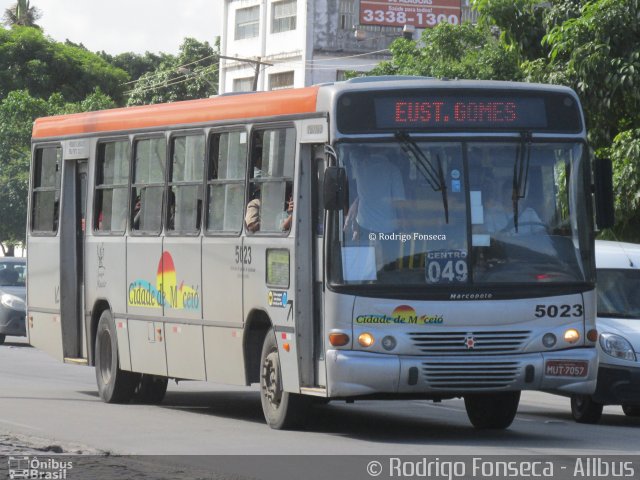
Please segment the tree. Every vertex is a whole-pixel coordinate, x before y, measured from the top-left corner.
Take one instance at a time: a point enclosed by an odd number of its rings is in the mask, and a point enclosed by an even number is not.
[[[5,26],[23,26],[41,28],[35,23],[42,15],[38,7],[30,7],[30,0],[18,0],[14,5],[6,9],[3,18]]]
[[[10,91],[27,89],[32,96],[46,99],[56,92],[61,93],[66,100],[72,102],[81,101],[97,87],[118,102],[122,102],[123,84],[129,80],[127,73],[120,69],[114,67],[97,55],[77,46],[53,41],[45,36],[41,30],[28,27],[15,27],[9,30],[0,28],[0,98],[5,98]]]
[[[217,94],[219,53],[219,48],[214,49],[206,42],[200,42],[192,38],[186,38],[181,46],[179,56],[166,56],[154,71],[145,74],[140,77],[129,92],[128,105],[138,105],[160,103],[202,98]]]
[[[505,48],[491,33],[489,28],[469,24],[457,25],[442,23],[432,29],[424,30],[420,40],[416,42],[404,39],[398,39],[391,44],[392,60],[382,63],[371,71],[371,75],[420,75],[444,78],[515,80],[521,76],[516,55]]]
[[[59,94],[54,94],[46,100],[31,96],[27,90],[12,91],[0,103],[0,220],[0,246],[5,255],[13,255],[13,246],[25,242],[30,152],[30,143],[33,121],[38,117],[115,107],[115,103],[97,88],[81,102],[69,103]]]

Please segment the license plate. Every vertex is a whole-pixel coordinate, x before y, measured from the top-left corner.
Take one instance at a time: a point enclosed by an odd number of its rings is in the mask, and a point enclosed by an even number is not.
[[[557,360],[555,361],[547,361],[545,365],[545,372],[546,376],[582,377],[588,376],[588,361],[571,361]]]

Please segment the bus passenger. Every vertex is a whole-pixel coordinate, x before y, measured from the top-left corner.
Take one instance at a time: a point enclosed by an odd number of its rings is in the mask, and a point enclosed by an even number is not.
[[[351,205],[345,221],[345,229],[352,231],[352,239],[368,238],[370,233],[393,233],[398,230],[399,220],[399,212],[394,206],[394,201],[405,200],[405,192],[401,174],[398,167],[381,154],[368,155],[364,152],[360,152],[352,161],[353,175],[356,182],[358,196]]]
[[[247,205],[245,217],[245,221],[246,227],[248,231],[254,233],[260,230],[260,214],[261,204],[260,195],[260,191],[257,187],[253,193],[252,198]]]
[[[486,210],[484,216],[484,223],[489,233],[503,233],[512,234],[516,233],[529,234],[546,232],[547,228],[534,208],[528,205],[528,196],[520,200],[518,215],[518,227],[516,232],[514,219],[513,190],[513,185],[508,181],[503,184],[498,195],[495,190],[490,188],[486,189]]]

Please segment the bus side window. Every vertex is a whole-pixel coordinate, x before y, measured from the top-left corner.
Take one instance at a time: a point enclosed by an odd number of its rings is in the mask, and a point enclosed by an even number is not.
[[[131,201],[132,211],[131,215],[132,223],[132,230],[149,234],[159,234],[162,227],[162,201],[164,185],[164,175],[166,160],[165,138],[152,138],[135,141],[134,174],[132,185],[132,197]]]
[[[231,131],[233,132],[218,133],[211,136],[210,143],[209,163],[207,184],[208,194],[207,219],[207,232],[214,233],[239,233],[242,228],[242,218],[244,202],[247,147],[247,133],[243,131]]]
[[[55,234],[58,228],[60,185],[62,162],[62,149],[58,147],[36,148],[35,155],[35,160],[33,184],[33,191],[31,219],[31,230],[40,234]]]
[[[94,224],[93,229],[99,232],[111,232],[122,233],[126,230],[127,208],[127,189],[129,173],[130,145],[128,141],[102,142],[98,147],[98,156],[95,199]]]
[[[200,230],[200,212],[202,205],[202,181],[204,169],[205,145],[203,135],[189,135],[172,139],[172,159],[168,189],[167,216],[167,231],[188,234],[197,234]]]
[[[286,220],[292,213],[289,207],[293,192],[293,177],[296,142],[294,128],[279,128],[254,132],[253,136],[249,190],[250,194],[245,223],[249,232],[261,232],[280,233],[289,231],[291,222]]]

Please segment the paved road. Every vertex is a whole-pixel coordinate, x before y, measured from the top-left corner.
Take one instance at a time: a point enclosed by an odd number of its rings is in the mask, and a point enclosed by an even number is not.
[[[254,454],[349,454],[372,455],[536,454],[555,455],[638,454],[640,442],[640,419],[625,418],[619,407],[607,407],[601,423],[594,426],[575,424],[571,419],[567,399],[539,393],[524,393],[517,418],[509,430],[497,432],[476,431],[469,425],[462,401],[454,400],[436,404],[424,401],[364,401],[349,405],[342,402],[316,408],[306,431],[290,432],[270,430],[264,423],[257,389],[218,386],[201,382],[183,382],[178,385],[171,384],[164,402],[157,406],[135,405],[106,405],[97,396],[93,368],[61,364],[43,353],[16,342],[0,347],[0,434],[22,438],[36,438],[54,445],[63,445],[66,451],[105,452],[124,454],[172,455],[199,454],[231,455]]]

